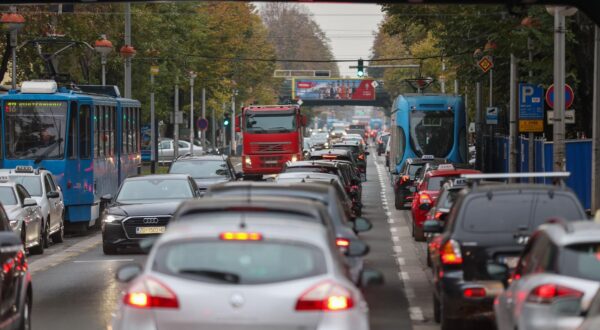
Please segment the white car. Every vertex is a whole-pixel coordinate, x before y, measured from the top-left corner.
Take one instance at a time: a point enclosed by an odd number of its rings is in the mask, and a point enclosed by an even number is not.
[[[0,178],[0,201],[4,207],[8,217],[12,229],[21,239],[26,249],[35,254],[42,254],[44,250],[43,234],[43,230],[42,226],[43,218],[40,206],[37,204],[36,200],[32,198],[23,185],[17,183],[11,182],[7,175]]]
[[[159,162],[171,163],[175,157],[174,140],[170,139],[163,139],[159,142],[158,146]],[[191,145],[188,141],[180,140],[178,142],[178,156],[183,156],[187,154],[191,154],[190,149],[191,149]],[[203,153],[202,147],[194,143],[193,155],[198,156],[202,155]]]
[[[41,169],[35,169],[30,166],[18,166],[14,169],[6,169],[0,170],[0,176],[7,176],[13,182],[23,185],[27,191],[36,202],[40,206],[43,218],[42,228],[44,248],[49,247],[50,240],[54,243],[62,243],[64,239],[64,214],[65,210],[63,196],[61,189],[55,182],[52,173],[47,170]]]

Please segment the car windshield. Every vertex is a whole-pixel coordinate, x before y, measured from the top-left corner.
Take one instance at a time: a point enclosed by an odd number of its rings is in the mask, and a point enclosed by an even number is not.
[[[31,196],[35,196],[37,197],[42,196],[42,189],[40,177],[36,176],[23,176],[11,175],[10,180],[16,183],[18,183],[24,186]]]
[[[558,267],[558,272],[562,275],[586,279],[594,281],[600,281],[600,242],[594,242],[592,243],[588,243],[569,245],[564,248],[559,250]]]
[[[10,159],[60,159],[64,157],[65,147],[65,137],[67,106],[67,102],[59,101],[7,101],[5,108],[5,135],[6,157]]]
[[[0,187],[0,202],[4,205],[16,205],[18,204],[14,190],[12,187]]]
[[[187,174],[195,179],[216,178],[230,178],[230,173],[226,162],[222,160],[193,160],[187,161],[177,161],[173,163],[169,171],[172,174]]]
[[[296,128],[296,117],[294,112],[287,112],[271,113],[267,112],[263,113],[255,112],[248,113],[245,120],[246,125],[245,126],[247,132],[256,133],[267,133],[280,132],[282,133],[294,131]]]
[[[177,200],[192,198],[193,194],[191,187],[187,179],[154,179],[148,178],[143,180],[139,179],[125,181],[120,189],[116,199],[117,202],[126,203],[137,203],[146,201]]]
[[[220,284],[233,284],[252,285],[274,283],[290,281],[317,276],[326,273],[327,269],[323,252],[316,247],[307,244],[283,241],[258,241],[254,242],[242,241],[192,241],[186,240],[161,246],[157,252],[153,265],[155,271],[190,280]]]
[[[311,139],[318,140],[327,140],[329,136],[329,134],[327,133],[314,133],[313,135],[312,133]]]
[[[410,111],[410,141],[415,152],[419,157],[425,154],[435,155],[437,157],[446,157],[451,150],[454,142],[454,113],[450,111]]]

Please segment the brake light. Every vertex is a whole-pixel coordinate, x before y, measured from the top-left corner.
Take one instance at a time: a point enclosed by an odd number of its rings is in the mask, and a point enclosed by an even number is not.
[[[434,217],[435,219],[440,220],[442,215],[443,215],[443,212],[435,212]]]
[[[230,240],[241,241],[257,241],[262,240],[262,234],[253,232],[225,232],[220,234],[220,236],[219,236],[221,240],[225,240],[232,241]]]
[[[419,198],[420,204],[431,204],[431,198],[428,194],[424,193],[420,193],[422,194],[419,194]]]
[[[327,281],[327,282],[320,283],[303,293],[297,302],[295,310],[298,311],[338,311],[351,309],[354,305],[353,297],[349,290],[332,282]]]
[[[364,160],[365,159],[364,154],[360,154],[358,157],[359,160]]]
[[[557,298],[571,297],[580,298],[583,296],[583,293],[577,290],[563,286],[554,284],[545,284],[537,287],[532,290],[529,294],[527,298],[528,302],[544,304],[548,304],[553,302]]]
[[[323,157],[322,155],[323,159],[337,159],[337,156],[335,155],[323,155]]]
[[[347,239],[343,238],[336,238],[336,246],[344,248],[349,247],[350,243],[351,242]]]
[[[146,277],[141,279],[134,284],[123,297],[123,302],[125,305],[137,308],[179,308],[178,300],[175,293],[166,286],[153,278]]]
[[[466,298],[479,298],[484,297],[486,296],[486,292],[485,288],[468,288],[463,290],[463,296]]]
[[[442,247],[440,252],[441,262],[445,265],[458,265],[462,264],[463,260],[461,253],[459,244],[454,240],[448,240]]]
[[[409,179],[409,176],[408,175],[404,175],[403,177],[402,175],[401,181],[402,183],[406,183]]]

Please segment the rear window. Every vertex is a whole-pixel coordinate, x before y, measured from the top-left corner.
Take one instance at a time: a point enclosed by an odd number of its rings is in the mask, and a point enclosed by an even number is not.
[[[596,281],[600,281],[600,243],[595,242],[591,243],[579,244],[567,246],[559,251],[558,270],[560,274],[580,278]]]
[[[214,283],[231,284],[264,284],[288,281],[318,276],[326,273],[326,262],[322,251],[314,246],[302,243],[278,241],[259,241],[255,242],[233,241],[182,241],[160,247],[157,253],[154,265],[154,270],[165,274],[197,281]]]
[[[583,209],[578,200],[576,200],[572,195],[556,193],[552,197],[546,193],[538,194],[538,198],[534,214],[535,216],[536,225],[544,223],[548,218],[559,217],[569,220],[583,220],[585,216]]]
[[[428,190],[439,190],[442,186],[445,181],[449,178],[453,177],[455,176],[437,176],[435,177],[430,177],[428,181],[427,191]]]
[[[418,170],[424,166],[424,164],[410,164],[408,168],[408,173],[411,178],[414,178],[415,175]]]
[[[306,173],[304,172],[316,173],[337,174],[337,170],[335,168],[329,167],[289,167],[285,169],[284,173]]]
[[[463,229],[470,232],[479,233],[514,233],[523,225],[528,226],[529,219],[531,212],[533,195],[529,194],[498,193],[494,193],[491,199],[486,196],[478,196],[469,200],[465,207],[464,220],[462,224]]]

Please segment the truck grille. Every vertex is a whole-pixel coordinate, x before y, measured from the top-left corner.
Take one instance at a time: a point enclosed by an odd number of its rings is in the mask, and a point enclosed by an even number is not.
[[[283,157],[281,156],[261,156],[260,159],[260,167],[265,168],[278,168],[282,167]]]
[[[291,142],[250,142],[250,153],[257,154],[282,153],[287,152],[291,152]]]
[[[149,227],[166,226],[171,219],[171,215],[163,215],[161,216],[140,216],[130,217],[123,220],[122,224],[125,234],[128,239],[138,239],[147,237],[155,235],[150,235],[146,234],[142,235],[136,234],[136,227]],[[145,223],[144,219],[150,219],[148,218],[157,219],[156,221],[152,220],[150,224],[147,220]]]

